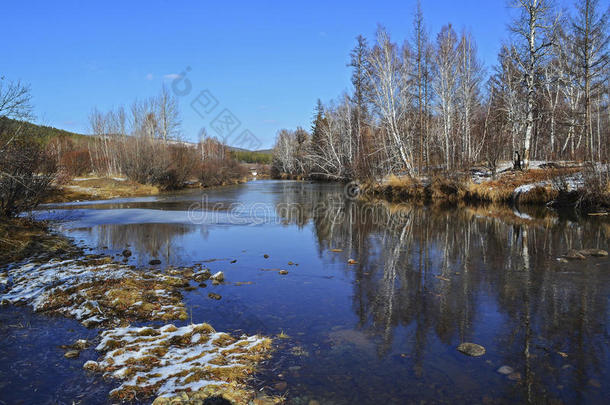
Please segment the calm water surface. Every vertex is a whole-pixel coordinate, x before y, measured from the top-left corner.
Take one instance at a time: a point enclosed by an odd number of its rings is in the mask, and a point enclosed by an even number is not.
[[[608,343],[610,280],[610,258],[595,258],[563,264],[555,259],[571,248],[610,248],[610,221],[599,217],[579,219],[540,216],[507,210],[490,214],[484,209],[460,208],[450,209],[365,203],[346,199],[340,185],[282,181],[256,181],[239,186],[158,197],[66,204],[48,208],[37,215],[58,221],[57,228],[94,252],[116,255],[128,246],[134,254],[128,263],[144,266],[153,258],[174,266],[205,262],[212,271],[223,270],[227,284],[185,292],[185,301],[195,322],[209,322],[218,330],[240,333],[289,334],[289,339],[275,341],[279,347],[253,383],[272,392],[279,382],[285,382],[288,402],[303,405],[314,399],[323,404],[488,403],[604,403],[610,394],[610,354]],[[98,356],[91,348],[74,361],[65,359],[59,346],[83,337],[94,339],[99,331],[86,329],[73,320],[36,314],[22,307],[0,308],[0,403],[107,403],[107,392],[118,384],[84,372],[81,364]],[[480,358],[467,357],[455,349],[462,341],[482,344],[488,352]],[[516,371],[510,378],[495,371],[506,364]],[[212,291],[222,295],[220,302],[206,297]],[[277,269],[289,270],[289,275],[278,275]]]

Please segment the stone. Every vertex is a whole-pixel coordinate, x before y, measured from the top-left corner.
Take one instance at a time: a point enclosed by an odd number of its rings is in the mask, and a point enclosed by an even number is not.
[[[600,249],[590,248],[592,249],[584,249],[579,251],[580,254],[586,256],[603,257],[608,256],[608,252],[604,250]]]
[[[132,253],[129,249],[125,249],[124,251],[123,249],[122,255],[126,258],[130,257],[132,254]]]
[[[214,293],[209,293],[208,296],[209,298],[217,300],[219,300],[223,297],[221,295]]]
[[[78,339],[73,345],[73,347],[79,350],[84,350],[88,345],[88,341],[84,339]]]
[[[354,265],[358,263],[357,261],[353,259],[349,259],[347,263],[350,265]]]
[[[231,260],[230,263],[233,264],[237,262],[237,260],[235,259],[233,260]]]
[[[274,384],[274,389],[276,389],[278,391],[285,391],[287,387],[287,383],[285,381],[281,381]]]
[[[565,258],[561,257],[560,257],[556,259],[558,262],[563,263],[567,263],[570,261]]]
[[[265,259],[269,258],[269,255],[268,254],[264,254],[263,256]]]
[[[91,361],[87,361],[83,366],[83,368],[84,368],[91,371],[95,371],[99,369],[99,365],[97,362],[93,361],[89,360]]]
[[[149,265],[157,265],[161,264],[161,260],[157,259],[152,259],[154,260],[149,261]]]
[[[280,270],[279,273],[281,275],[287,275],[288,273],[288,271],[286,270]]]
[[[508,379],[513,381],[517,381],[521,380],[521,374],[518,372],[514,372],[508,375]]]
[[[579,252],[579,251],[572,249],[570,249],[564,257],[565,259],[572,260],[584,260],[585,258],[586,257]]]
[[[194,281],[199,282],[197,283],[202,283],[207,280],[211,277],[211,275],[210,271],[207,269],[197,273],[193,276]]]
[[[464,354],[471,356],[476,357],[484,355],[486,351],[484,347],[474,343],[467,342],[460,344],[457,348],[457,350]]]
[[[224,281],[224,274],[221,270],[210,277],[213,281],[221,282]]]
[[[77,350],[69,350],[71,351],[67,351],[64,355],[64,357],[69,358],[75,358],[79,357],[80,352]]]
[[[511,367],[507,365],[504,365],[497,369],[497,371],[498,373],[504,375],[509,375],[513,373],[514,371],[515,370]]]

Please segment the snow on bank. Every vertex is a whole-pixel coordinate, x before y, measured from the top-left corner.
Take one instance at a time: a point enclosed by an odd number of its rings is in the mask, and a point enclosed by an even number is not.
[[[230,384],[234,386],[244,383],[258,362],[267,356],[270,348],[270,340],[259,336],[243,336],[237,339],[225,333],[216,332],[210,325],[204,323],[190,325],[178,328],[173,325],[167,325],[159,328],[143,327],[125,327],[108,330],[101,334],[102,339],[96,350],[106,353],[99,362],[88,361],[84,366],[88,370],[104,372],[104,376],[124,380],[120,386],[111,392],[111,396],[122,399],[129,399],[140,393],[152,393],[163,397],[170,398],[182,392],[194,392],[203,390],[211,386],[222,387]]]
[[[110,262],[109,257],[103,259],[51,261],[47,263],[29,263],[9,269],[7,275],[7,289],[0,297],[0,301],[5,304],[27,304],[37,311],[51,311],[75,318],[88,328],[105,322],[116,323],[133,318],[151,320],[186,319],[186,313],[179,294],[174,287],[181,280],[159,273],[147,273],[135,271],[128,266]]]

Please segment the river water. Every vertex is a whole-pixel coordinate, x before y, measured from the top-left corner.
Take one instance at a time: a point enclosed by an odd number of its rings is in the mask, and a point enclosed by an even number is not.
[[[288,339],[276,339],[277,349],[252,382],[258,388],[286,395],[289,404],[356,404],[463,403],[603,403],[610,395],[609,305],[610,293],[610,258],[594,258],[566,263],[556,260],[570,249],[595,248],[610,250],[610,221],[601,217],[577,218],[503,208],[448,208],[364,202],[349,199],[341,185],[267,180],[223,188],[151,197],[45,206],[36,216],[55,221],[57,228],[94,253],[118,255],[127,247],[133,252],[128,263],[144,267],[152,258],[161,260],[162,266],[204,263],[214,272],[224,271],[226,283],[183,293],[193,322],[209,322],[218,330],[234,333],[287,334]],[[81,364],[100,355],[90,348],[77,359],[65,359],[59,346],[81,338],[95,339],[98,331],[88,330],[73,320],[33,313],[25,307],[1,307],[0,312],[0,403],[108,403],[108,391],[119,384],[85,372]],[[487,354],[472,358],[455,350],[462,341],[484,345]],[[514,370],[509,376],[496,371],[504,365]],[[209,291],[222,295],[222,300],[208,299]]]

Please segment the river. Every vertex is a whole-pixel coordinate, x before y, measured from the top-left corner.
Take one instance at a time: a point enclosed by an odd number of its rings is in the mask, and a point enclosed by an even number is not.
[[[128,247],[133,253],[127,263],[144,267],[152,258],[176,266],[204,263],[213,271],[224,271],[226,283],[184,291],[184,300],[193,322],[210,322],[216,329],[236,334],[288,335],[287,339],[275,339],[276,349],[252,382],[258,388],[286,395],[289,404],[304,404],[507,403],[603,403],[610,395],[610,359],[609,340],[610,259],[606,257],[564,262],[557,259],[570,249],[597,248],[610,250],[610,221],[601,217],[578,218],[507,209],[394,205],[353,200],[341,185],[288,181],[259,180],[236,186],[149,197],[45,206],[35,215],[54,221],[56,227],[90,252],[116,256]],[[85,328],[74,320],[34,313],[26,307],[0,307],[0,403],[108,403],[108,391],[119,384],[85,372],[81,364],[100,355],[90,348],[77,359],[66,359],[58,346],[82,338],[94,339],[99,331]],[[455,350],[462,341],[484,345],[486,354],[473,358]],[[207,298],[210,291],[222,295],[220,301]]]

